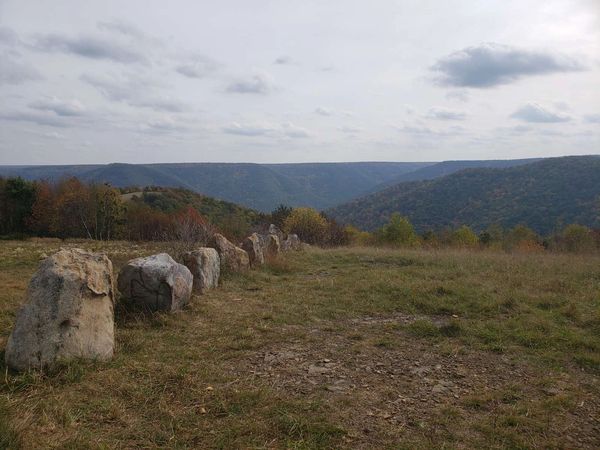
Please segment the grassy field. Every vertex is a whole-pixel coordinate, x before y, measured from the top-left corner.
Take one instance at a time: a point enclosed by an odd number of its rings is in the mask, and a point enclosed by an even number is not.
[[[160,251],[159,244],[68,242],[0,242],[0,448],[400,448],[600,448],[600,257],[549,254],[519,255],[480,252],[362,249],[311,250],[286,256],[257,271],[225,277],[219,289],[193,298],[189,309],[176,314],[137,315],[116,307],[117,351],[112,363],[71,363],[49,373],[11,374],[4,366],[3,351],[19,305],[42,253],[48,254],[67,244],[107,252],[117,270],[127,259]]]

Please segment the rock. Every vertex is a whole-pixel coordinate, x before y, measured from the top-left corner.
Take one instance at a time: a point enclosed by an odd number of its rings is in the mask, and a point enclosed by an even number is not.
[[[17,314],[14,328],[8,340],[5,353],[6,365],[13,369],[21,371],[31,369],[49,368],[60,362],[78,358],[103,361],[111,359],[114,352],[114,284],[111,261],[103,254],[92,253],[73,248],[61,250],[41,262],[37,271],[29,283],[26,302]]]
[[[296,234],[289,234],[285,240],[283,242],[281,246],[283,251],[290,251],[292,250],[297,251],[302,249],[302,244],[300,240]]]
[[[200,293],[203,293],[207,290],[218,287],[220,273],[220,257],[215,249],[202,247],[194,251],[188,252],[183,255],[184,264],[189,269],[193,276],[193,288]]]
[[[147,257],[137,258],[129,261],[121,270],[118,277],[118,286],[122,296],[132,301],[134,306],[151,311],[175,311],[180,309],[188,303],[192,292],[193,278],[192,274],[186,266],[178,263],[169,255],[165,253],[161,253]]]
[[[284,238],[284,234],[276,225],[272,224],[269,227],[268,234],[272,235],[276,235],[278,238],[280,243],[283,242]]]
[[[245,239],[242,244],[242,249],[248,253],[250,265],[253,266],[258,266],[264,264],[263,245],[262,247],[261,238],[257,233],[253,233],[253,234]]]
[[[209,246],[217,250],[220,258],[221,267],[221,271],[227,270],[235,272],[247,270],[249,267],[249,257],[246,251],[236,246],[229,241],[222,235],[216,232],[210,241]]]
[[[277,256],[280,252],[280,245],[279,238],[273,234],[269,234],[266,238],[266,242],[265,246],[266,250],[265,257],[273,258]]]

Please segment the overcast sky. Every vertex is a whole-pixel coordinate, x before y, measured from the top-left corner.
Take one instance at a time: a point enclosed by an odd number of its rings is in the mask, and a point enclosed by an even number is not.
[[[59,164],[125,162],[185,162],[430,161],[453,159],[494,159],[600,153],[600,0],[297,0],[223,0],[217,1],[112,0],[0,0],[0,164]]]

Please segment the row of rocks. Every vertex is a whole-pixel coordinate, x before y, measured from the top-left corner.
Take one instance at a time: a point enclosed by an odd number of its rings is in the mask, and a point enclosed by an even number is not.
[[[26,302],[17,314],[14,328],[8,340],[5,353],[6,365],[15,370],[41,369],[52,366],[58,362],[78,358],[106,361],[112,358],[114,351],[114,317],[115,293],[112,262],[103,254],[97,254],[78,249],[62,249],[43,261],[29,284]],[[165,253],[130,260],[118,274],[118,287],[121,295],[131,306],[152,311],[177,311],[189,302],[193,290],[201,294],[218,286],[221,271],[243,271],[264,263],[265,259],[276,256],[282,247],[277,234],[271,233],[265,236],[255,233],[242,242],[243,248],[237,247],[220,234],[215,234],[208,246],[184,253],[182,265]],[[282,246],[288,250],[301,248],[297,236],[289,235]]]

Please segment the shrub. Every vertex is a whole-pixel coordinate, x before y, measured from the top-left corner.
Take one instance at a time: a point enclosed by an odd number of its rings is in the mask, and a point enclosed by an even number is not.
[[[479,238],[473,231],[469,226],[463,225],[457,229],[452,232],[450,239],[452,245],[456,247],[467,248],[472,248],[478,246],[479,242]]]
[[[365,231],[362,231],[355,227],[348,224],[345,228],[345,232],[348,237],[350,244],[354,245],[365,246],[372,245],[374,242],[374,238],[373,234]]]
[[[574,252],[578,253],[585,252],[590,252],[594,250],[596,245],[594,237],[590,229],[584,226],[576,224],[572,224],[565,227],[556,239],[558,249],[569,252]]]
[[[406,217],[402,217],[399,213],[394,213],[387,224],[382,227],[378,234],[379,241],[383,243],[398,246],[405,246],[412,247],[419,244],[419,239],[411,223]]]
[[[328,221],[314,209],[306,207],[301,207],[293,210],[284,221],[284,230],[287,234],[292,233],[297,234],[302,241],[311,244],[319,244],[323,243],[327,235],[328,229]]]

